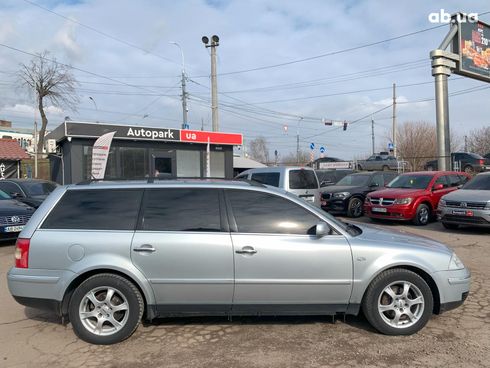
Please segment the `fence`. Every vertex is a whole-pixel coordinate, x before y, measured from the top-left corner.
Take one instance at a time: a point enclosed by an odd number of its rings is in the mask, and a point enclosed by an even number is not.
[[[42,179],[49,180],[51,179],[50,168],[50,161],[47,159],[38,159],[38,173],[37,178]],[[35,171],[34,166],[35,164],[34,159],[30,159],[26,160],[21,160],[21,178],[34,178],[34,173]]]

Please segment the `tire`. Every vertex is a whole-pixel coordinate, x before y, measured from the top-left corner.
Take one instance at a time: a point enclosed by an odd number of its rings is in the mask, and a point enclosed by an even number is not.
[[[457,224],[450,223],[444,222],[442,222],[443,227],[447,229],[453,230],[458,229],[459,225]]]
[[[349,200],[347,212],[348,217],[357,218],[363,215],[363,202],[360,198],[354,197]]]
[[[464,168],[464,172],[468,173],[466,174],[471,174],[471,175],[475,173],[473,172],[475,172],[473,167],[470,165],[466,165]]]
[[[381,333],[388,335],[410,335],[419,331],[426,325],[432,314],[433,308],[433,296],[430,288],[424,279],[417,274],[409,270],[403,269],[392,269],[383,272],[374,279],[367,289],[363,299],[362,305],[363,311],[367,319],[374,328]]]
[[[434,166],[430,165],[427,166],[427,171],[435,171],[435,170]]]
[[[430,208],[425,204],[420,204],[417,208],[415,216],[413,220],[413,223],[418,226],[423,226],[427,225],[429,221],[431,216],[430,213]]]
[[[140,292],[133,283],[118,275],[107,273],[93,275],[80,284],[75,290],[70,300],[69,307],[69,317],[76,335],[81,339],[89,343],[100,345],[107,345],[120,342],[132,335],[140,323],[144,309],[144,302]],[[105,299],[110,289],[112,294],[109,300]],[[84,313],[87,317],[81,318]]]
[[[384,165],[382,168],[382,171],[389,171],[390,170],[389,166]]]

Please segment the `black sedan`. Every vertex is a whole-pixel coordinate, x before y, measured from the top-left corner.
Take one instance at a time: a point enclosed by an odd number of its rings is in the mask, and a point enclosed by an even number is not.
[[[33,207],[28,206],[28,205],[13,199],[7,194],[0,190],[0,240],[17,238],[19,233],[27,223],[35,210]]]
[[[5,179],[0,181],[0,189],[6,193],[11,197],[28,205],[37,209],[44,200],[59,184],[50,181],[38,179]]]

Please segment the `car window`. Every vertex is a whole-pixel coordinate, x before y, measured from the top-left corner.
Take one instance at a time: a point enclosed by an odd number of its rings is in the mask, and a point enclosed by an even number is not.
[[[247,179],[248,175],[249,174],[240,174],[236,176],[235,179]]]
[[[463,175],[459,175],[461,183],[461,184],[465,184],[469,179],[469,177]]]
[[[0,190],[0,200],[3,200],[12,199],[9,194],[8,194],[2,190]]]
[[[66,192],[48,216],[41,227],[44,229],[74,229],[97,230],[134,230],[138,216],[143,192],[142,190],[127,189],[123,190],[116,189],[106,190],[70,190]]]
[[[297,234],[304,235],[311,234],[316,224],[321,221],[320,219],[299,205],[285,198],[267,193],[245,190],[226,190],[227,197],[230,202],[239,232],[244,233]]]
[[[10,182],[0,181],[0,190],[4,191],[5,192],[9,195],[10,195],[13,193],[17,193],[22,194],[21,190],[17,184]]]
[[[221,231],[219,197],[219,190],[215,189],[197,188],[167,188],[163,189],[156,189],[146,190],[145,193],[142,211],[142,219],[139,227],[141,230],[156,231],[202,231],[217,232]]]
[[[486,174],[487,175],[478,175],[476,176],[465,184],[462,189],[475,190],[490,190],[490,175]]]
[[[382,187],[385,185],[384,179],[382,174],[376,174],[372,177],[371,184],[377,184],[377,186]]]
[[[449,186],[448,181],[448,177],[445,175],[443,175],[436,179],[435,183],[434,181],[434,186],[440,184],[444,185],[443,186],[443,188],[447,188]]]
[[[424,175],[408,174],[404,174],[398,176],[386,186],[392,188],[420,189],[426,189],[433,177],[432,175]]]
[[[463,183],[461,181],[461,176],[454,174],[448,176],[449,184],[450,187],[456,187]]]
[[[251,180],[253,180],[260,183],[273,186],[275,187],[279,187],[280,172],[264,172],[262,173],[253,173],[251,176]]]
[[[383,185],[385,186],[393,180],[397,175],[398,174],[392,173],[383,173],[384,184]]]
[[[355,174],[351,175],[348,175],[341,179],[336,185],[341,186],[366,186],[368,183],[370,179],[371,175],[367,174]]]
[[[289,170],[289,189],[318,189],[318,184],[316,176],[313,170],[308,170],[301,169],[297,170]]]
[[[32,182],[23,182],[23,186],[25,190],[28,194],[30,196],[44,196],[48,195],[55,189],[57,185],[53,183],[49,182],[40,182],[34,181]]]

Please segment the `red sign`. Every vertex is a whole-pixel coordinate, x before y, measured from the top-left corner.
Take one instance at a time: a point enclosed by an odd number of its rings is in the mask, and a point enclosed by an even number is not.
[[[181,130],[180,140],[185,142],[208,143],[208,137],[210,145],[211,144],[236,145],[243,145],[243,139],[242,134],[225,133],[213,132],[200,131],[190,130]]]

